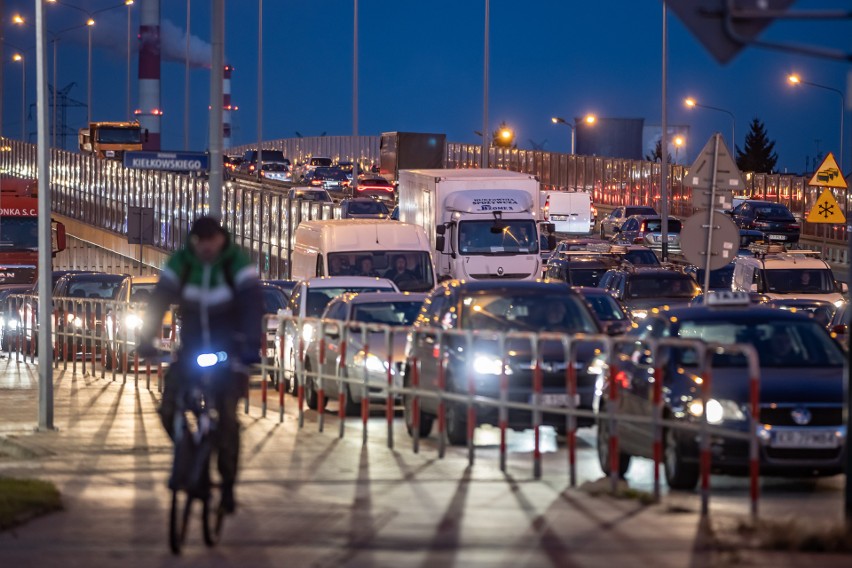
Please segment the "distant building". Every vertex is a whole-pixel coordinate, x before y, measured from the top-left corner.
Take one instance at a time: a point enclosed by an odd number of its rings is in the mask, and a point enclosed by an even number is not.
[[[576,154],[582,155],[634,159],[644,159],[643,131],[644,127],[644,118],[599,118],[591,125],[584,122],[581,118],[576,118]]]

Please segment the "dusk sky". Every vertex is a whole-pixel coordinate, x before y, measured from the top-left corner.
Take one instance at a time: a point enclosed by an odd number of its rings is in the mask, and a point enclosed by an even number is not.
[[[531,148],[530,139],[552,151],[569,151],[570,129],[550,123],[550,116],[574,117],[591,111],[601,117],[645,119],[645,125],[660,124],[661,3],[657,0],[526,0],[491,0],[490,127],[504,121],[516,130],[519,148]],[[446,132],[449,141],[476,143],[482,124],[483,0],[360,0],[360,134],[375,135],[388,130]],[[785,75],[796,71],[806,80],[846,92],[850,64],[750,47],[725,66],[718,64],[670,11],[669,18],[669,123],[690,127],[686,153],[690,162],[715,130],[730,138],[731,117],[716,111],[684,108],[685,96],[735,113],[737,142],[741,147],[752,117],[764,120],[769,136],[777,141],[779,171],[801,172],[817,152],[838,151],[840,98],[833,92],[807,86],[790,87]],[[264,5],[264,139],[326,134],[352,134],[352,0],[265,0]],[[70,3],[91,11],[119,6],[95,16],[93,117],[98,120],[126,119],[126,9],[121,0],[77,0]],[[256,140],[257,46],[257,0],[227,1],[226,58],[235,68],[232,90],[235,105],[234,145]],[[163,149],[183,148],[183,50],[186,13],[185,0],[162,0],[163,36],[175,57],[162,65]],[[4,134],[20,137],[21,65],[10,60],[15,46],[26,49],[34,44],[32,28],[13,28],[10,19],[17,11],[33,23],[33,1],[5,0],[4,31]],[[207,144],[208,71],[202,67],[209,55],[209,0],[193,0],[191,30],[197,66],[191,72],[191,149],[204,150]],[[852,21],[774,22],[761,37],[766,40],[802,43],[852,51]],[[59,88],[75,82],[71,97],[86,102],[86,29],[60,36]],[[84,23],[86,15],[67,6],[48,6],[48,27],[55,32]],[[849,0],[798,0],[792,9],[850,9]],[[35,100],[35,56],[27,50],[27,102]],[[68,124],[74,131],[85,123],[85,108],[68,109]],[[136,108],[136,55],[132,58],[132,107]],[[138,29],[138,5],[131,7],[134,35]],[[844,151],[852,156],[852,145],[847,135]],[[76,147],[76,137],[68,137],[68,148]],[[847,158],[844,169],[849,172],[852,160]]]

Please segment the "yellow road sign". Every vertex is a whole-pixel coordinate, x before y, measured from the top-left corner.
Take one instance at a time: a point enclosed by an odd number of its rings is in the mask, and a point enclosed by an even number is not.
[[[814,186],[827,187],[843,189],[847,189],[847,184],[839,167],[832,153],[830,151],[810,180],[809,185]]]
[[[808,215],[806,220],[810,223],[818,223],[841,224],[846,222],[845,216],[839,204],[833,196],[831,189],[825,189]]]

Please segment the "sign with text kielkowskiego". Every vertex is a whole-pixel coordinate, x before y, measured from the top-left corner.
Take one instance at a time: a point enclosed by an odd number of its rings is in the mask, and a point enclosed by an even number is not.
[[[183,172],[202,172],[209,170],[209,154],[199,152],[163,152],[141,151],[129,151],[124,153],[124,166],[128,168]]]

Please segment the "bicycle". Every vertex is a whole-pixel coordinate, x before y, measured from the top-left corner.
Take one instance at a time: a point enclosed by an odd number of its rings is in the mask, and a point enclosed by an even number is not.
[[[200,354],[196,359],[197,371],[184,379],[177,397],[174,430],[174,459],[168,486],[172,492],[169,529],[169,542],[172,552],[176,555],[180,553],[185,541],[193,504],[197,500],[202,502],[202,526],[204,543],[209,547],[215,546],[220,540],[225,513],[221,506],[213,508],[212,503],[214,490],[220,489],[220,485],[212,482],[210,471],[210,462],[218,420],[211,387],[216,380],[230,380],[232,371],[226,352]]]

